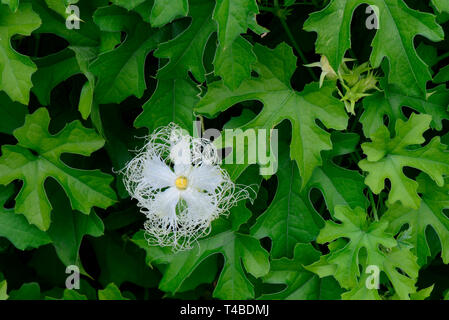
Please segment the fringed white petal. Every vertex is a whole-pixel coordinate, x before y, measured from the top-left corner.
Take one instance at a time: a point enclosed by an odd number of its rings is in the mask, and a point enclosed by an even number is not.
[[[192,168],[189,178],[191,184],[193,188],[200,190],[204,190],[212,194],[224,181],[224,177],[219,167],[218,169],[217,166],[207,165],[202,165],[197,167]]]
[[[187,206],[187,213],[190,217],[192,221],[204,222],[208,223],[218,217],[219,212],[217,208],[216,198],[211,195],[198,191],[193,188],[190,188],[182,193],[181,196],[186,202]]]
[[[145,161],[143,171],[143,176],[153,188],[157,189],[161,189],[166,187],[173,186],[176,176],[166,163],[165,163],[159,158],[152,158]]]
[[[174,165],[174,171],[177,176],[187,176],[191,167],[192,160],[191,149],[191,144],[190,137],[186,137],[182,137],[171,146],[170,151],[170,158]]]
[[[179,201],[180,192],[174,187],[170,187],[164,191],[159,193],[155,195],[154,200],[152,205],[153,209],[151,214],[155,214],[162,218],[167,218],[174,221],[176,220],[176,207]]]

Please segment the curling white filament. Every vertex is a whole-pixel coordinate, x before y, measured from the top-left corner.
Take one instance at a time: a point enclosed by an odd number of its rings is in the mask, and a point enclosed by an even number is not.
[[[183,134],[181,129],[176,125],[172,123],[166,127],[159,128],[148,137],[148,142],[126,166],[124,170],[125,186],[131,197],[137,199],[139,206],[148,219],[145,224],[146,235],[150,245],[172,246],[174,250],[190,249],[194,241],[208,234],[211,228],[211,222],[222,214],[226,214],[238,201],[249,198],[248,189],[236,187],[225,170],[220,168],[217,150],[209,140],[196,138]]]

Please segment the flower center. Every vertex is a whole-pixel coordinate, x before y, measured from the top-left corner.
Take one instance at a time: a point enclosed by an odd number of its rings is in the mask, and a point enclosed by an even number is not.
[[[188,182],[187,178],[183,176],[179,176],[175,181],[175,184],[178,189],[181,190],[185,190],[187,188]]]

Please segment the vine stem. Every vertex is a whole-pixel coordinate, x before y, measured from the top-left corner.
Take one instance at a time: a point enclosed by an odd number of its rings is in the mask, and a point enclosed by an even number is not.
[[[40,38],[40,34],[36,34],[35,40],[36,38],[36,44],[34,50],[34,57],[37,57],[39,52]]]
[[[304,65],[309,63],[307,59],[302,51],[294,38],[294,37],[289,28],[285,18],[280,14],[279,13],[280,11],[279,2],[278,0],[274,0],[274,8],[273,12],[280,20],[283,27],[293,46],[298,53]],[[314,81],[318,81],[317,77],[314,73],[311,68],[307,68],[308,71]]]
[[[369,198],[371,206],[371,209],[374,216],[375,221],[379,221],[377,210],[377,206],[376,206],[372,192],[369,190],[368,189]]]
[[[437,58],[438,62],[439,62],[448,57],[449,57],[449,52],[446,53],[442,55]]]

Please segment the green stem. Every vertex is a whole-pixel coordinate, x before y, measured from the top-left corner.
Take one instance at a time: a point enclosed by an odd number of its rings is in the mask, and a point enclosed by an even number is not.
[[[377,209],[378,213],[382,208],[381,205],[383,202],[385,197],[385,193],[381,192],[379,195]]]
[[[39,52],[40,38],[40,34],[36,34],[35,41],[36,39],[36,44],[34,48],[34,51],[33,56],[36,57],[37,57]]]
[[[202,136],[202,135],[204,132],[205,131],[204,120],[203,116],[200,115],[196,116],[200,119],[201,127],[201,132],[198,132],[197,134]]]
[[[449,52],[446,53],[438,57],[437,62],[439,62],[448,57],[449,57]]]
[[[377,206],[376,206],[372,192],[369,189],[368,192],[370,200],[371,207],[374,217],[375,221],[379,221],[377,210]]]
[[[274,11],[275,15],[279,18],[283,27],[293,46],[298,53],[303,64],[308,64],[308,63],[307,59],[294,38],[293,34],[292,34],[284,17],[279,14],[280,11],[279,2],[278,0],[274,0]],[[314,81],[318,81],[318,78],[310,68],[306,68]]]
[[[356,127],[359,122],[363,109],[361,105],[359,103],[359,107],[358,105],[356,113],[354,120],[353,124],[352,122],[350,129],[349,127],[349,132],[354,132]],[[342,79],[341,81],[343,81]]]

